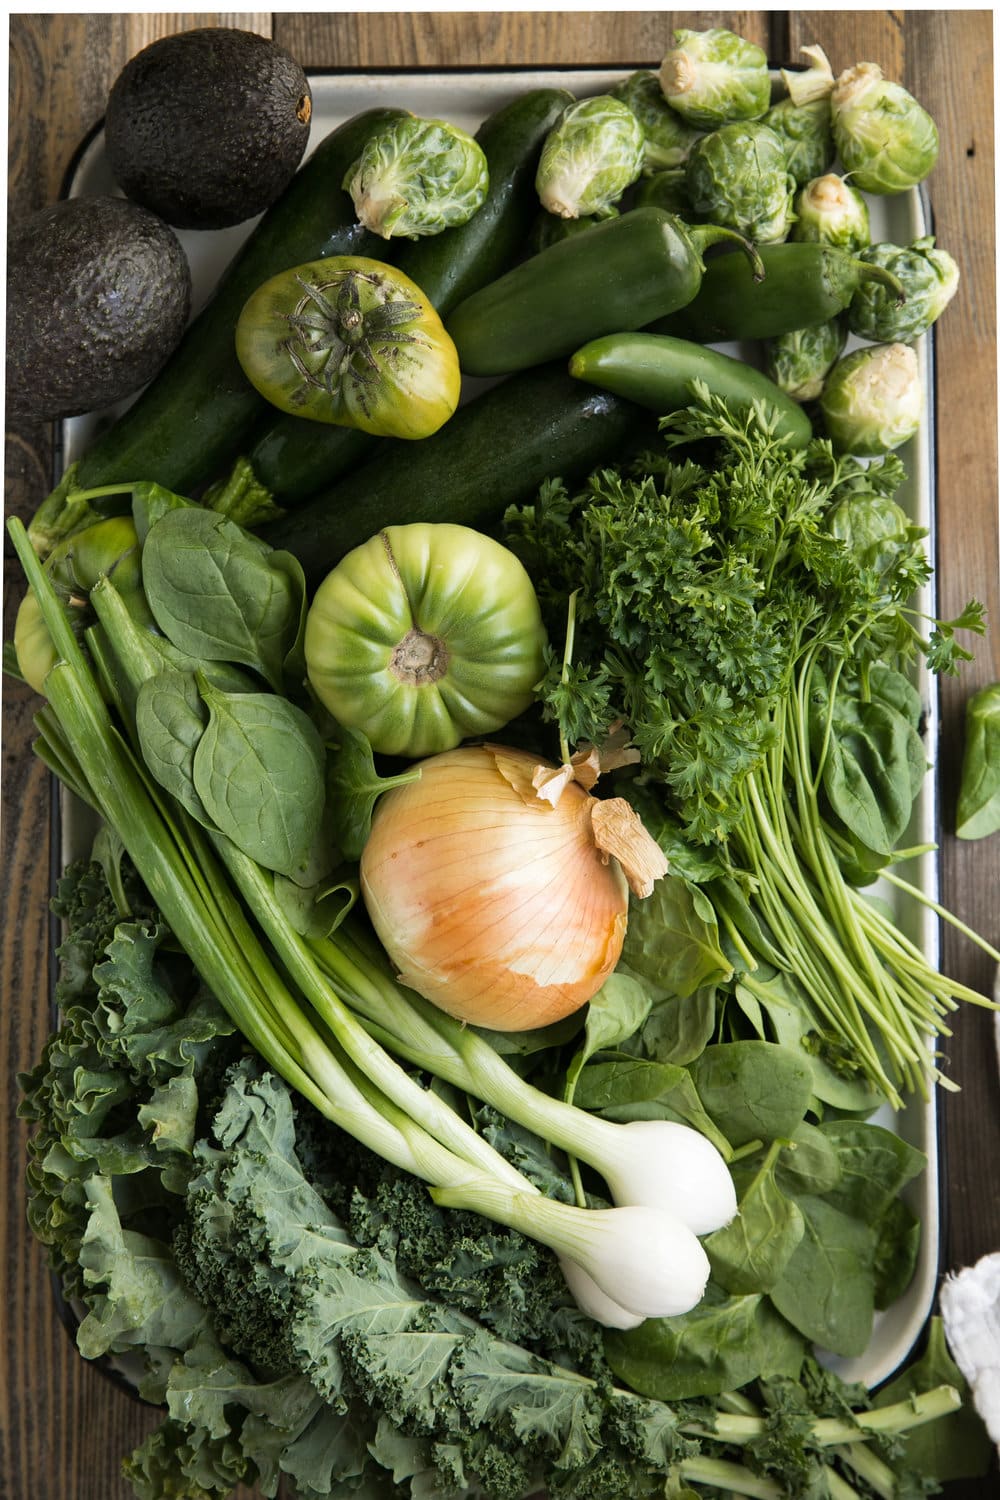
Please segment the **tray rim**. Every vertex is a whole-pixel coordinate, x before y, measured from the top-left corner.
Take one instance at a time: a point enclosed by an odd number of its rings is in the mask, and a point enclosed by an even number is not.
[[[936,1086],[924,1103],[914,1099],[908,1107],[923,1116],[920,1148],[927,1154],[927,1166],[904,1196],[914,1197],[918,1186],[928,1187],[928,1202],[919,1210],[922,1226],[933,1234],[922,1233],[920,1254],[910,1287],[884,1314],[878,1312],[869,1348],[855,1360],[823,1355],[823,1361],[845,1378],[876,1389],[894,1375],[919,1343],[936,1299],[946,1208],[944,1123]],[[420,68],[322,68],[306,70],[313,92],[313,126],[303,157],[305,161],[321,137],[316,100],[341,81],[349,88],[370,88],[401,81],[427,92],[457,87],[479,93],[508,81],[517,88],[555,86],[581,89],[596,82],[618,80],[632,70],[656,65],[639,62],[631,64],[542,67],[533,64]],[[926,506],[927,552],[936,560],[936,429],[934,328],[917,341],[926,401],[925,419],[913,450],[919,465],[907,478]],[[919,685],[925,708],[925,738],[930,766],[919,798],[919,828],[936,846],[922,862],[925,895],[938,899],[940,807],[937,770],[938,684],[933,674],[922,672]],[[66,861],[75,800],[53,778],[50,842],[51,890]],[[104,121],[102,116],[78,143],[65,172],[59,197],[71,197],[101,151]],[[106,1354],[89,1363],[137,1402],[148,1404],[138,1391],[126,1363]],[[64,469],[74,426],[87,419],[70,419],[55,425],[53,449],[53,483]],[[925,184],[905,195],[921,233],[933,233],[933,208]],[[59,1317],[73,1341],[79,1320],[53,1273],[52,1280]],[[928,954],[936,967],[940,960],[940,924],[927,912],[921,914]],[[891,1347],[877,1363],[869,1358],[881,1331],[889,1322],[902,1322]],[[936,599],[936,570],[919,596],[932,614]],[[783,90],[778,69],[771,68],[775,99]],[[239,239],[253,227],[253,218],[234,228]],[[52,917],[53,951],[59,928],[58,918]],[[53,965],[50,989],[54,991],[56,969]],[[908,1312],[900,1304],[914,1302]]]

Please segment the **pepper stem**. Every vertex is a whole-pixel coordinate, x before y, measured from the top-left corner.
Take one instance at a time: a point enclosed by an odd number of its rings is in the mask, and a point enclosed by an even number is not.
[[[906,292],[903,283],[891,272],[886,268],[866,261],[856,260],[855,266],[859,282],[876,281],[887,287],[896,294],[896,306],[901,306],[906,300]]]
[[[713,244],[723,241],[734,242],[745,254],[750,264],[754,281],[759,283],[764,280],[766,274],[763,261],[755,245],[738,231],[719,225],[708,224],[689,227],[689,234],[699,254]]]

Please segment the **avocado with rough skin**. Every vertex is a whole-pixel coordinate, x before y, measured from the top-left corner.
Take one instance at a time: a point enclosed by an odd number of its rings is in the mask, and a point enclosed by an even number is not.
[[[47,422],[110,406],[135,392],[155,375],[182,337],[191,308],[191,270],[175,231],[144,208],[118,197],[96,196],[64,200],[48,206],[9,228],[7,255],[6,400],[12,416]]]
[[[110,91],[104,126],[106,157],[117,185],[128,196],[178,228],[202,230],[233,226],[264,211],[281,194],[300,164],[308,139],[312,105],[310,88],[303,69],[287,51],[268,38],[238,29],[204,27],[168,35],[148,45],[126,64]]]

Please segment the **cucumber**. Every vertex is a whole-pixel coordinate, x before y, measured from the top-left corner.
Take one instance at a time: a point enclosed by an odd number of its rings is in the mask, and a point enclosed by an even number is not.
[[[443,318],[463,299],[501,274],[523,249],[539,207],[534,182],[538,159],[545,136],[574,96],[562,89],[544,88],[524,92],[495,111],[484,121],[475,137],[485,152],[489,169],[489,190],[485,202],[467,223],[438,234],[400,243],[392,262],[419,286]],[[296,505],[369,455],[374,438],[356,431],[275,414],[263,421],[246,456],[254,477],[281,506]]]
[[[507,507],[532,497],[546,476],[559,476],[572,485],[603,464],[613,462],[655,432],[655,419],[632,402],[569,378],[563,363],[531,369],[492,386],[465,405],[435,434],[418,442],[382,439],[373,459],[257,533],[270,544],[296,555],[312,587],[345,555],[386,526],[418,521],[449,522],[488,531],[500,521]]]
[[[174,354],[136,401],[98,438],[82,457],[74,475],[74,489],[89,489],[109,484],[149,480],[185,494],[200,487],[237,454],[268,405],[243,376],[234,349],[234,330],[238,315],[251,292],[271,275],[305,261],[332,254],[372,255],[385,260],[384,242],[357,224],[352,201],[340,183],[372,131],[405,111],[379,108],[357,115],[324,138],[274,205],[264,214],[223,275],[210,301],[193,321]]]

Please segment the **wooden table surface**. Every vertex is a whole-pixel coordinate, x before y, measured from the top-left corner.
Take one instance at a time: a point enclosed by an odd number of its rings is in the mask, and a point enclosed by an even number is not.
[[[12,221],[56,199],[77,144],[101,119],[109,87],[128,57],[159,34],[217,22],[272,34],[308,68],[361,70],[539,65],[657,65],[675,27],[722,25],[761,42],[775,66],[799,62],[802,45],[821,43],[837,72],[863,58],[875,61],[917,96],[939,124],[943,150],[928,184],[938,241],[960,261],[963,283],[936,333],[936,569],[941,611],[948,618],[973,596],[990,609],[991,630],[961,677],[943,683],[939,740],[941,888],[944,906],[1000,946],[1000,836],[965,844],[951,836],[966,699],[977,687],[1000,678],[998,547],[992,17],[989,10],[734,12],[597,11],[212,14],[19,14],[10,16],[9,210]],[[6,1319],[0,1380],[0,1497],[57,1500],[116,1500],[129,1494],[118,1465],[158,1420],[158,1415],[124,1395],[78,1357],[56,1317],[42,1252],[27,1233],[24,1211],[24,1126],[15,1119],[16,1075],[36,1060],[48,1031],[49,782],[30,750],[35,699],[8,679],[3,685],[3,837],[5,902],[0,1060],[6,1082],[0,1174],[0,1265],[7,1280],[0,1304]],[[962,1090],[943,1099],[945,1170],[942,1270],[954,1270],[1000,1247],[1000,1094],[992,1014],[966,1006],[959,1015],[947,1051],[947,1068]],[[52,433],[22,422],[6,430],[6,511],[27,519],[50,488]],[[943,968],[981,991],[993,988],[992,964],[979,950],[944,927]],[[8,549],[4,566],[4,639],[9,637],[21,583]],[[993,1481],[948,1486],[952,1500],[995,1493]]]

